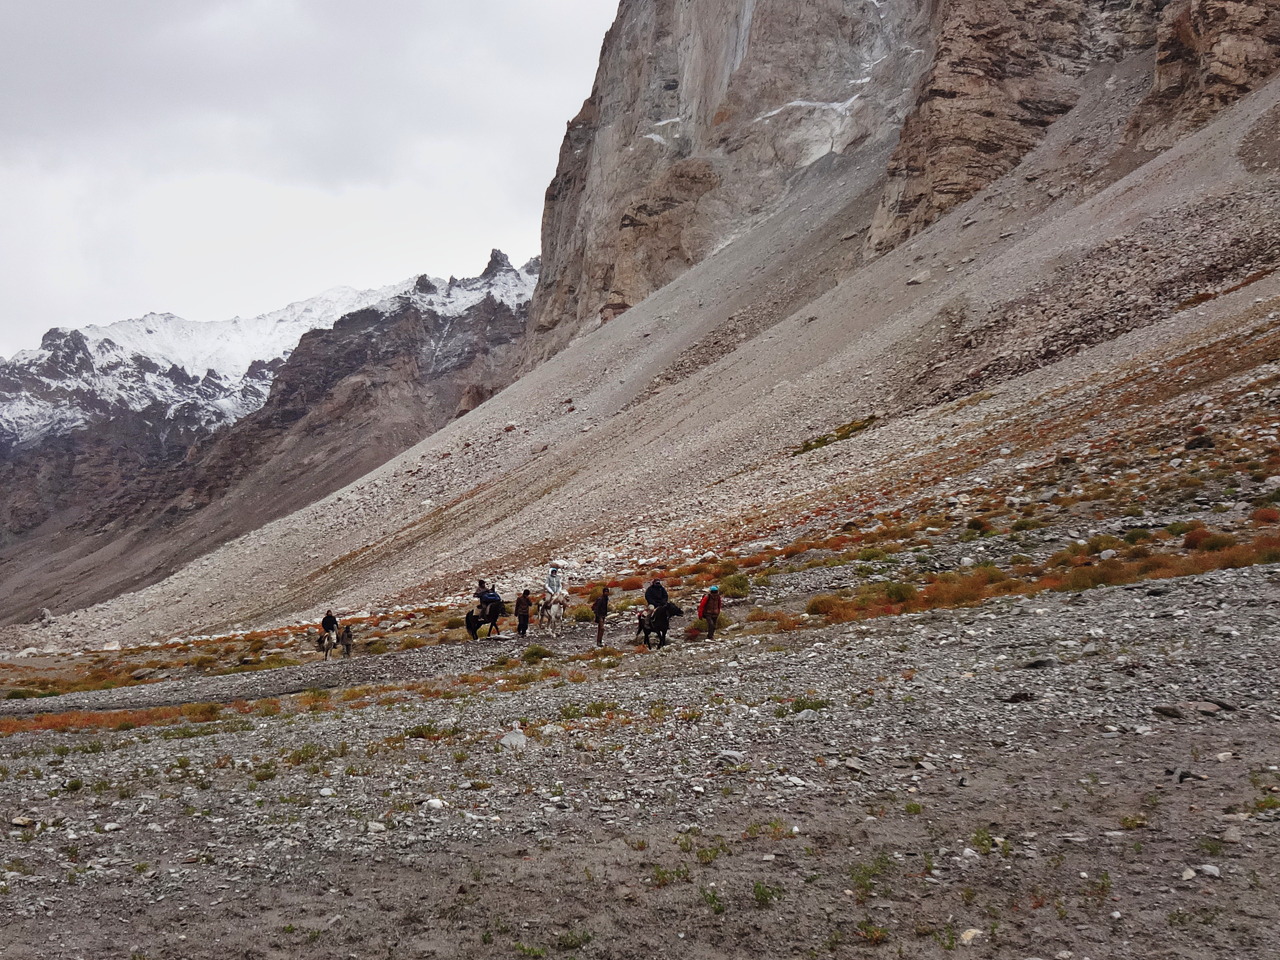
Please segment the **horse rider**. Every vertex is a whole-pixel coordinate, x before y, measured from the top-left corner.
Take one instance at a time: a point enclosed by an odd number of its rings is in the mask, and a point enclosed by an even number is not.
[[[482,615],[489,614],[492,604],[500,603],[501,599],[496,589],[496,584],[487,585],[485,580],[480,579],[476,590],[473,595],[477,600]]]
[[[564,593],[566,589],[564,576],[558,565],[552,564],[544,585],[545,598],[549,601],[558,595]]]
[[[321,622],[321,631],[325,636],[326,646],[331,647],[336,644],[337,634],[339,627],[339,622],[332,610],[328,610]]]
[[[644,593],[644,598],[649,609],[648,613],[660,608],[669,602],[669,595],[660,577],[655,577]]]

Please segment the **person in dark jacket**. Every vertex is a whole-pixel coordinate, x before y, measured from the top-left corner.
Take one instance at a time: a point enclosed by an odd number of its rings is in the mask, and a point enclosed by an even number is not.
[[[604,587],[600,596],[593,604],[593,612],[597,628],[597,647],[602,647],[605,625],[605,620],[608,613],[609,589]]]
[[[526,636],[529,623],[531,606],[531,602],[530,590],[526,589],[521,594],[516,600],[514,606],[514,612],[517,617],[518,627],[518,634],[521,638]]]
[[[722,608],[722,600],[718,586],[711,586],[707,594],[702,598],[698,610],[699,617],[705,621],[707,626],[707,640],[714,640],[714,634]]]
[[[660,578],[655,577],[651,584],[646,589],[644,595],[645,600],[649,607],[651,612],[665,605],[669,600],[669,596],[667,591]]]
[[[320,625],[322,636],[320,643],[320,649],[327,650],[331,649],[336,646],[337,634],[339,627],[339,621],[334,615],[332,610],[328,610],[322,620]]]
[[[487,622],[492,613],[493,605],[503,603],[496,589],[496,584],[488,585],[485,580],[480,579],[476,590],[473,595],[478,601],[478,608],[483,619]]]

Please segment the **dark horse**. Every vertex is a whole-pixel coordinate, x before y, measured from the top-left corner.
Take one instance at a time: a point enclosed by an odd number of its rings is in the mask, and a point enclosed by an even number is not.
[[[684,611],[672,602],[668,601],[650,614],[642,611],[638,614],[636,636],[643,634],[646,647],[652,649],[651,635],[656,635],[658,649],[664,647],[667,642],[667,633],[671,625],[671,620],[675,617],[684,616]]]
[[[499,618],[507,613],[504,601],[499,600],[478,604],[477,608],[468,610],[465,616],[465,627],[473,640],[479,640],[479,630],[487,623],[490,627],[487,636],[491,636],[496,632],[500,633],[498,622]]]

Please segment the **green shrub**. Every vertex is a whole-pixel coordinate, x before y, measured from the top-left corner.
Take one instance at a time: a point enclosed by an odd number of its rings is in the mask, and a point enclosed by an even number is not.
[[[572,608],[568,611],[568,615],[573,621],[583,623],[594,621],[594,614],[590,605],[579,605]]]
[[[889,582],[883,585],[883,591],[885,598],[891,602],[903,604],[913,602],[917,595],[917,589],[911,583]]]
[[[750,589],[750,581],[746,575],[736,573],[724,577],[719,583],[720,592],[724,596],[730,598],[744,598],[748,596]]]

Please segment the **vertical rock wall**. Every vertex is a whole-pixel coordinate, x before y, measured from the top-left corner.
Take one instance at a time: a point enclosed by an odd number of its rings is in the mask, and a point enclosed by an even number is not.
[[[543,226],[543,268],[530,319],[535,333],[532,363],[556,350],[580,330],[616,316],[697,263],[777,202],[791,179],[820,158],[893,137],[914,100],[918,78],[928,64],[929,0],[677,0],[623,0],[615,23],[606,37],[593,93],[568,127],[555,177],[547,192]]]
[[[1012,169],[1041,140],[1048,125],[1075,105],[1079,94],[1078,79],[1093,66],[1154,42],[1154,0],[944,0],[937,21],[937,51],[888,169],[889,179],[866,242],[868,254],[885,253]]]
[[[1180,135],[1204,123],[1220,110],[1261,84],[1280,67],[1280,3],[1275,0],[1181,0],[1164,8],[1158,27],[1157,67],[1151,93],[1129,130],[1137,145],[1151,150],[1170,146]]]

